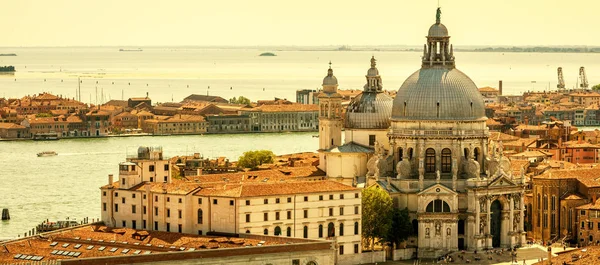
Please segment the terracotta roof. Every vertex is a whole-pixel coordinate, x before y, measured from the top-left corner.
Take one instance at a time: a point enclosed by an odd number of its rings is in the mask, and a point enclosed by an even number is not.
[[[490,130],[489,140],[500,141],[506,142],[519,140],[519,137],[514,136],[499,132],[491,131]],[[488,121],[490,120],[494,120],[492,119],[488,119]]]
[[[250,110],[255,110],[265,112],[318,112],[319,108],[319,106],[315,104],[281,104],[279,105],[262,105],[258,107],[253,108]]]
[[[566,200],[584,200],[585,198],[579,195],[575,194],[569,194],[569,195],[561,199]]]
[[[595,202],[589,203],[575,208],[577,209],[591,209],[600,210],[600,200],[596,200]]]
[[[338,192],[349,191],[358,191],[358,189],[350,186],[345,185],[335,181],[326,180],[322,181],[294,182],[255,184],[246,183],[242,184],[224,184],[203,188],[194,195],[207,196],[236,197],[255,197],[262,196],[285,195],[316,193]]]
[[[538,150],[533,150],[535,151],[526,151],[519,153],[511,155],[508,157],[515,158],[521,158],[540,157],[550,157],[554,155],[551,153],[546,152]]]
[[[25,254],[29,256],[41,256],[45,262],[52,260],[111,256],[132,255],[137,249],[143,253],[149,250],[153,253],[162,253],[166,252],[186,250],[193,248],[197,250],[210,249],[217,249],[240,248],[248,246],[256,246],[260,243],[266,246],[284,244],[266,239],[260,239],[229,237],[201,236],[196,235],[155,231],[147,231],[125,228],[113,229],[98,225],[91,225],[44,234],[45,237],[30,237],[25,239],[12,241],[4,244],[2,249],[8,251],[0,251],[0,264],[13,263],[25,260],[14,259],[15,254]],[[56,251],[80,252],[79,257],[51,254]],[[134,234],[140,235],[149,234],[143,240],[135,239]],[[99,251],[99,247],[106,247],[105,251]],[[128,254],[123,253],[124,248],[129,250]],[[117,251],[108,251],[115,247]],[[88,249],[89,245],[94,247]]]
[[[575,179],[584,185],[588,187],[600,187],[600,183],[599,179],[600,173],[600,168],[575,168],[573,169],[553,169],[545,171],[544,173],[538,176],[533,177],[533,179]]]
[[[18,124],[12,123],[6,123],[0,122],[0,129],[23,129],[27,128],[23,126]]]

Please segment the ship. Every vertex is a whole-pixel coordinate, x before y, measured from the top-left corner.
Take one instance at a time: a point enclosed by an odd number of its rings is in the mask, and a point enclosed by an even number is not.
[[[38,155],[36,156],[41,157],[54,156],[58,155],[57,152],[53,151],[44,151],[36,154]]]
[[[140,51],[138,52],[144,51],[140,48],[136,48],[138,49],[119,49],[120,52],[125,52],[136,51]]]

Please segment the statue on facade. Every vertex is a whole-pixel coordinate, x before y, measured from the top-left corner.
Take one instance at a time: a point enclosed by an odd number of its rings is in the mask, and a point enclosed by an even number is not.
[[[411,172],[411,164],[410,162],[407,154],[403,154],[403,156],[402,161],[399,161],[396,166],[397,176],[397,178],[407,178],[410,176]]]
[[[479,233],[482,235],[484,234],[486,225],[486,217],[484,216],[483,215],[480,219],[480,229]]]
[[[441,225],[440,221],[436,221],[435,226],[436,233],[434,234],[438,235],[441,235]]]
[[[425,231],[425,236],[428,237],[430,236],[430,232],[429,228],[426,228]]]
[[[486,203],[486,198],[482,197],[479,199],[480,207],[480,211],[478,212],[483,213],[487,212]]]
[[[447,236],[451,236],[451,228],[447,228],[446,230],[447,234],[446,232]]]
[[[371,177],[375,176],[376,171],[377,157],[376,155],[372,155],[370,159],[367,162],[367,177]]]
[[[436,183],[439,183],[441,178],[440,170],[436,170]]]
[[[518,231],[518,227],[520,222],[520,214],[515,214],[514,218],[513,219],[513,231],[517,232]]]
[[[467,178],[475,178],[480,179],[480,165],[474,158],[472,154],[469,154],[469,157],[464,167]]]

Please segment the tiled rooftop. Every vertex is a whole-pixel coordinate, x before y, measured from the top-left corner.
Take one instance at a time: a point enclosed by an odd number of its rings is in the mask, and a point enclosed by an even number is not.
[[[276,242],[245,238],[235,238],[202,236],[155,231],[136,230],[127,228],[112,229],[98,225],[90,225],[77,228],[64,230],[60,232],[50,233],[24,239],[6,242],[0,245],[4,251],[0,251],[0,263],[5,263],[25,261],[21,256],[40,257],[42,261],[76,258],[81,258],[145,254],[175,251],[187,251],[207,249],[216,249],[239,248],[250,246],[271,245],[284,244]]]

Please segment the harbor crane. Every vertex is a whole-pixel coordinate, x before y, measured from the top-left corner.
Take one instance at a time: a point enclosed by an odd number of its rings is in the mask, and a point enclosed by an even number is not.
[[[579,84],[580,88],[584,89],[588,89],[588,85],[589,86],[585,72],[585,69],[582,65],[579,70]]]
[[[565,83],[564,81],[562,67],[558,67],[557,71],[558,75],[558,81],[557,88],[560,90],[564,90],[565,88]]]

